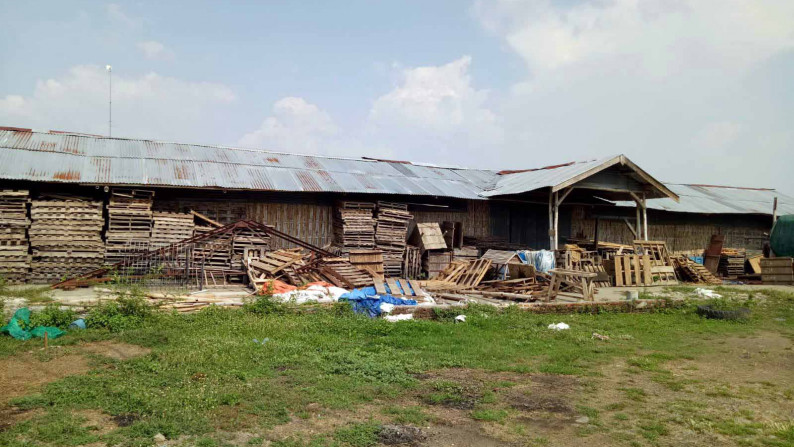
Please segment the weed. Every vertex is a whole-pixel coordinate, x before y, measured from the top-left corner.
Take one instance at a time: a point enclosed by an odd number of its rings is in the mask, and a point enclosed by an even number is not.
[[[481,421],[489,421],[494,422],[503,423],[507,416],[508,416],[508,412],[506,410],[484,409],[480,409],[472,411],[471,416],[473,419]]]
[[[382,413],[388,415],[392,416],[393,422],[398,424],[423,425],[429,421],[430,417],[419,406],[401,407],[396,407],[390,406],[382,409]]]
[[[153,316],[153,311],[141,294],[121,294],[114,300],[104,302],[92,310],[85,319],[87,327],[92,328],[105,328],[113,332],[117,332],[142,326],[145,321]]]
[[[647,395],[647,394],[643,389],[639,388],[620,388],[625,394],[628,399],[640,402],[644,401]]]
[[[334,440],[338,441],[344,445],[352,447],[369,447],[378,444],[378,433],[380,430],[380,425],[373,422],[352,424],[336,430],[333,435]]]
[[[247,312],[262,316],[262,315],[283,314],[286,310],[286,305],[279,301],[274,299],[271,295],[259,295],[249,300],[243,305],[243,309]]]
[[[654,421],[639,425],[642,432],[642,436],[649,440],[654,441],[660,436],[668,435],[669,431],[664,424],[658,421]]]
[[[77,317],[76,313],[70,309],[61,309],[59,305],[55,304],[49,304],[43,309],[38,311],[32,312],[30,320],[31,327],[44,326],[56,327],[62,329],[66,329]]]

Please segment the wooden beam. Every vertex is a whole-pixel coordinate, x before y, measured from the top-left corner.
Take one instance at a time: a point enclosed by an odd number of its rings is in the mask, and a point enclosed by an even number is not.
[[[636,239],[639,239],[637,235],[636,231],[627,218],[623,218],[623,220]]]

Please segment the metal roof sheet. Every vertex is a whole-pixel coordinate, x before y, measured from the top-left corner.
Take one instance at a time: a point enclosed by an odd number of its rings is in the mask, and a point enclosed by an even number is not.
[[[212,146],[56,133],[34,132],[0,128],[0,179],[111,185],[115,184],[301,192],[310,191],[439,196],[469,199],[477,199],[517,193],[563,184],[573,178],[615,160],[616,156],[531,170],[505,172],[501,175],[489,170],[441,167],[383,160],[335,158]],[[771,214],[774,197],[779,199],[778,214],[794,214],[794,198],[773,190],[696,185],[664,184],[667,188],[680,197],[680,202],[665,198],[648,201],[648,208],[678,212],[717,214],[725,213]],[[634,206],[633,202],[615,202],[622,206]]]
[[[778,215],[789,214],[794,214],[794,198],[773,189],[758,189],[707,185],[669,184],[665,185],[680,197],[680,201],[676,202],[670,199],[663,199],[651,200],[647,202],[647,208],[674,212],[712,214],[772,214],[774,198],[778,197]],[[634,202],[615,202],[620,206],[635,206]]]
[[[544,168],[522,171],[511,171],[507,174],[501,175],[494,186],[480,195],[491,197],[502,195],[517,194],[532,191],[543,188],[556,186],[572,178],[587,172],[613,160],[617,156],[611,156],[599,159],[566,164],[548,168]]]
[[[22,180],[98,184],[111,184],[259,190],[398,194],[436,196],[470,199],[483,199],[478,193],[497,177],[494,171],[467,169],[464,175],[458,169],[423,166],[385,161],[323,157],[224,147],[79,135],[11,130],[0,130],[0,178]]]

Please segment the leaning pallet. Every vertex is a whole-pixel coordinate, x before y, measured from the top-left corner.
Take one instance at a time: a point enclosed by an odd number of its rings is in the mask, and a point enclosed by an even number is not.
[[[27,205],[29,201],[29,192],[25,190],[0,190],[0,278],[12,284],[24,283],[28,278],[31,259],[29,254],[27,232],[30,222],[27,217]]]
[[[101,233],[104,222],[101,202],[78,198],[52,199],[46,197],[41,200],[33,200],[31,204],[31,217],[32,223],[29,231],[32,254],[30,281],[40,283],[57,281],[70,276],[77,275],[102,267],[104,256],[104,245],[101,238]]]
[[[615,256],[612,262],[614,278],[616,287],[628,286],[674,285],[678,283],[673,266],[658,265],[654,266],[650,255],[625,255],[621,256]]]
[[[635,253],[639,255],[646,255],[650,256],[651,266],[672,266],[672,262],[665,241],[656,241],[634,240],[633,243]]]
[[[152,207],[154,192],[145,190],[131,189],[114,189],[111,193],[107,206],[108,222],[106,237],[105,264],[112,264],[127,258],[147,252],[150,247],[153,218]]]
[[[323,274],[329,281],[338,287],[349,288],[360,288],[374,285],[373,278],[370,273],[357,268],[348,262],[339,260],[335,260],[330,262],[323,262],[319,267],[319,272]]]
[[[683,280],[688,280],[695,283],[718,284],[722,284],[722,281],[716,277],[702,265],[685,256],[679,256],[672,259],[679,272]]]
[[[409,279],[417,279],[420,277],[422,264],[421,261],[421,253],[419,247],[408,245],[405,250],[403,264],[403,272],[405,277]]]
[[[378,250],[350,250],[349,255],[349,262],[358,268],[365,270],[376,276],[384,276],[384,255],[382,251]]]

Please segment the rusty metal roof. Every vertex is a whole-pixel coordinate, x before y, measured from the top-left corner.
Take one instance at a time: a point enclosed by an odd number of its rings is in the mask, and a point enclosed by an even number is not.
[[[774,198],[778,197],[778,215],[789,214],[794,214],[794,198],[773,189],[745,188],[709,185],[677,184],[667,183],[666,186],[677,194],[680,198],[679,203],[669,199],[650,200],[647,204],[647,208],[674,212],[712,214],[772,214]],[[634,202],[616,202],[621,206],[635,206]]]
[[[553,191],[557,191],[573,186],[595,189],[600,189],[595,185],[585,185],[586,180],[611,168],[617,168],[622,172],[616,175],[623,179],[611,186],[612,194],[622,191],[629,191],[628,184],[624,180],[629,177],[645,186],[647,198],[669,198],[673,200],[678,200],[677,195],[671,191],[662,183],[652,177],[632,162],[624,155],[615,155],[599,159],[561,164],[534,169],[502,171],[497,173],[499,177],[494,186],[486,189],[481,195],[491,197],[518,194],[549,188]],[[628,193],[623,192],[619,199],[628,198]]]
[[[36,132],[14,129],[0,130],[0,178],[8,179],[89,184],[159,186],[238,189],[267,191],[368,193],[437,196],[470,199],[483,199],[478,193],[496,179],[495,171],[431,167],[402,162],[311,156],[215,146],[184,144],[144,140],[99,137],[86,135]]]

